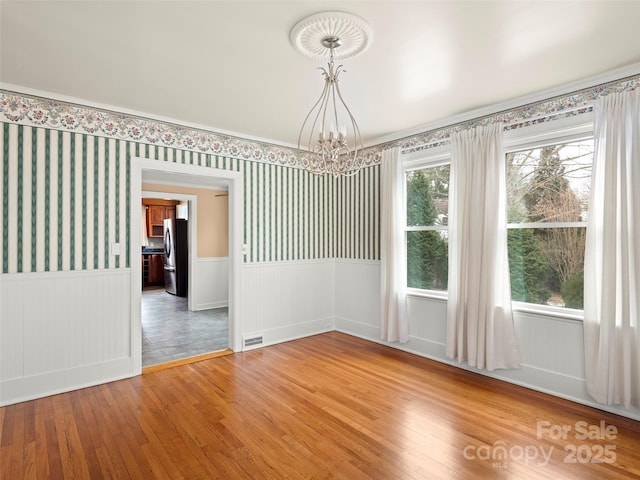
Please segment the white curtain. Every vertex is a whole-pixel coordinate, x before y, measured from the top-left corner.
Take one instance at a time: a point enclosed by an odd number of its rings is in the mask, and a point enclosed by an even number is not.
[[[600,403],[640,406],[640,337],[639,328],[640,306],[640,90],[607,95],[595,102],[595,147],[585,255],[584,284],[584,327],[586,376],[588,392]]]
[[[405,216],[404,177],[398,149],[389,149],[382,152],[381,167],[381,318],[381,339],[393,342],[408,342],[408,324],[406,308],[406,280],[405,235],[404,230],[406,223]]]
[[[502,124],[497,123],[486,126],[482,126],[452,134],[452,152],[449,195],[449,263],[446,350],[448,357],[481,369],[493,370],[497,368],[519,368],[519,357],[512,316],[506,228],[506,163],[502,148]]]

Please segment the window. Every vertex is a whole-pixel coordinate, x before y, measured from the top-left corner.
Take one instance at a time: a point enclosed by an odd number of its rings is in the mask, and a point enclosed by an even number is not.
[[[447,241],[448,209],[449,165],[438,165],[406,171],[406,192],[407,204],[406,233],[407,255],[407,288],[447,291],[448,274],[448,245]]]
[[[579,115],[505,131],[504,148],[506,153],[508,242],[511,290],[515,309],[534,310],[540,313],[578,318],[583,305],[584,250],[593,152],[593,117],[589,112]],[[405,169],[407,286],[410,291],[445,298],[448,288],[448,210],[451,149],[449,145],[442,145],[406,154],[403,159]]]
[[[585,239],[593,150],[593,139],[571,141],[515,151],[507,154],[507,199],[508,245],[512,300],[529,303],[578,309],[583,309],[583,272]]]

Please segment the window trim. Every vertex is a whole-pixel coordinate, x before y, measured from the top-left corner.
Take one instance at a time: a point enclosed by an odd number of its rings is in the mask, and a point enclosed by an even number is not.
[[[439,300],[448,301],[448,291],[436,290],[432,290],[420,289],[412,287],[406,287],[406,292],[407,296]]]
[[[582,228],[586,227],[587,223],[586,221],[581,221],[577,222],[537,222],[507,223],[507,229],[522,229],[545,228]]]
[[[578,321],[582,321],[584,317],[584,313],[583,310],[569,308],[567,307],[557,307],[549,305],[535,304],[525,302],[515,301],[512,300],[512,311],[520,313],[549,317],[565,320]]]
[[[405,206],[404,246],[404,260],[406,266],[407,260],[407,232],[412,231],[449,231],[449,225],[410,226],[406,225],[407,173],[428,168],[434,168],[446,165],[450,165],[451,159],[451,148],[449,142],[447,144],[407,154],[401,154],[402,169],[404,177],[403,186],[403,195]],[[421,289],[413,287],[409,287],[405,278],[405,290],[407,295],[414,296],[437,299],[446,299],[448,296],[448,290]]]
[[[404,154],[401,153],[401,160],[404,173],[411,171],[433,166],[434,167],[449,164],[451,159],[451,147],[449,143],[447,144],[432,148]]]
[[[503,137],[503,152],[506,158],[508,154],[525,150],[589,139],[594,137],[594,114],[590,112],[575,116],[520,128],[506,132]],[[512,310],[518,312],[571,320],[583,320],[584,314],[583,309],[576,309],[516,301],[512,301]],[[507,223],[507,229],[548,228],[586,228],[587,222],[546,222],[524,223]]]
[[[594,117],[593,113],[585,113],[576,116],[524,127],[504,132],[503,139],[503,153],[506,154],[517,152],[524,150],[543,147],[560,143],[565,143],[590,138],[594,136]]]

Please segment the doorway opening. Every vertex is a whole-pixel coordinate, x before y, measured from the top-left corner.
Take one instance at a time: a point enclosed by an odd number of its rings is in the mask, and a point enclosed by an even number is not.
[[[143,290],[141,298],[142,346],[142,364],[143,368],[169,363],[174,364],[179,361],[226,350],[229,346],[228,335],[228,307],[221,307],[199,311],[188,311],[186,297],[177,297],[168,293],[164,287],[152,287]]]
[[[176,362],[227,349],[229,345],[228,324],[228,194],[226,190],[197,188],[173,185],[151,185],[143,180],[141,236],[142,246],[142,285],[141,308],[142,334],[142,368]],[[198,208],[207,212],[206,218],[200,218],[200,226],[205,232],[201,236],[196,220]],[[188,282],[189,269],[196,269],[192,286]],[[206,290],[198,286],[202,282],[209,282]],[[217,235],[208,234],[212,229]],[[193,253],[189,262],[189,252]]]
[[[238,351],[240,343],[235,315],[240,249],[235,247],[235,239],[240,238],[242,185],[241,177],[238,172],[220,171],[199,166],[176,164],[136,158],[132,160],[131,183],[131,251],[133,260],[139,251],[143,254],[140,262],[132,260],[132,355],[134,362],[138,358],[138,373],[152,366],[169,363],[188,363],[183,359],[200,358],[200,355],[213,356],[221,350]],[[144,238],[149,232],[144,204],[144,199],[160,199],[183,207],[178,217],[186,217],[188,245],[188,263],[187,286],[185,294],[168,293],[166,285],[158,279],[158,273],[145,275],[145,248],[149,249],[151,254],[160,254],[155,249],[161,249],[164,256],[164,228],[162,238]],[[210,235],[198,220],[198,205],[202,204],[201,215],[211,217],[211,207],[204,204],[200,193],[206,190],[225,206],[225,255],[207,252],[205,241]]]

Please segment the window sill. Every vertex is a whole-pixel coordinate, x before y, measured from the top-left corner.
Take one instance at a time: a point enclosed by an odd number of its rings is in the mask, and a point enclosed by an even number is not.
[[[532,304],[521,302],[512,302],[512,310],[515,312],[555,318],[561,320],[576,322],[582,322],[584,317],[583,311],[581,310],[559,307]]]
[[[439,300],[446,301],[448,297],[448,293],[446,291],[424,290],[417,289],[413,288],[407,288],[406,292],[407,296]]]
[[[512,302],[512,311],[518,313],[522,313],[566,321],[577,322],[582,322],[584,315],[582,310],[572,309],[561,307],[556,307],[532,304],[521,302]],[[422,298],[433,300],[447,301],[449,294],[445,291],[421,290],[408,288],[406,291],[407,296],[411,297]]]

